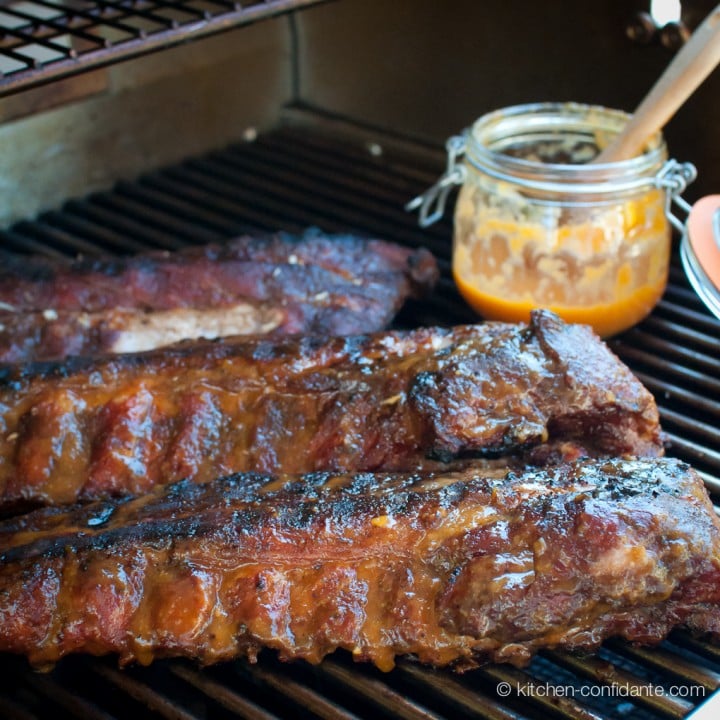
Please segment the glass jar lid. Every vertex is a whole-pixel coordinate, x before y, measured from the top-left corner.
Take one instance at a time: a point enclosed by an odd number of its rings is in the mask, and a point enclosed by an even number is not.
[[[695,203],[690,211],[686,224],[680,249],[681,259],[690,283],[711,312],[720,318],[720,195],[705,196]]]

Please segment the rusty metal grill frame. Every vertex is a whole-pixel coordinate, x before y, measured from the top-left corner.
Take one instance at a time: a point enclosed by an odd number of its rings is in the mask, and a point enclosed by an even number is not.
[[[461,676],[425,668],[405,659],[389,674],[353,662],[347,653],[338,653],[314,668],[302,663],[282,664],[271,651],[262,653],[257,666],[241,661],[203,669],[184,661],[158,661],[150,667],[118,670],[113,659],[67,657],[49,674],[36,674],[22,659],[0,656],[0,717],[37,718],[190,718],[305,718],[439,720],[446,718],[483,717],[498,720],[553,717],[568,720],[684,718],[700,699],[653,694],[649,689],[699,686],[708,694],[720,687],[720,646],[678,631],[657,649],[634,648],[620,642],[607,642],[596,656],[584,657],[562,652],[544,652],[525,670],[494,664]],[[451,219],[421,231],[402,205],[436,177],[442,162],[442,151],[357,128],[338,127],[319,118],[307,126],[307,112],[290,110],[285,116],[294,121],[259,137],[254,143],[243,143],[148,174],[131,183],[122,181],[111,191],[68,202],[64,207],[0,232],[0,248],[53,255],[120,253],[222,240],[250,228],[298,230],[313,224],[331,232],[351,230],[433,250],[444,275],[433,299],[407,307],[398,320],[399,325],[472,323],[476,319],[457,295],[450,273]],[[691,462],[701,471],[716,502],[720,497],[720,385],[717,350],[720,345],[720,322],[707,311],[687,283],[676,258],[666,294],[650,318],[610,343],[656,396],[670,444],[668,453]],[[515,687],[531,682],[600,688],[611,684],[637,696],[608,698],[500,696],[495,692],[500,681]]]
[[[327,0],[251,0],[242,3],[235,0],[3,0],[0,4],[0,96],[168,47],[190,40],[203,37]]]

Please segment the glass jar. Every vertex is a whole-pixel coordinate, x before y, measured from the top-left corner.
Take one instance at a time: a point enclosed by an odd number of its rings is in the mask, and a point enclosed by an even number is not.
[[[482,116],[464,136],[449,140],[450,161],[445,177],[414,206],[421,206],[421,223],[428,224],[440,215],[448,190],[455,184],[462,184],[455,208],[452,269],[456,283],[465,300],[484,318],[511,321],[528,321],[531,308],[549,308],[567,321],[589,324],[605,338],[636,324],[650,312],[664,292],[668,274],[672,218],[668,205],[696,175],[693,166],[669,161],[661,133],[651,138],[642,154],[629,160],[603,164],[590,162],[624,126],[629,115],[617,110],[585,105],[545,103],[510,107]],[[434,202],[439,206],[429,215]],[[456,162],[464,154],[464,163]]]

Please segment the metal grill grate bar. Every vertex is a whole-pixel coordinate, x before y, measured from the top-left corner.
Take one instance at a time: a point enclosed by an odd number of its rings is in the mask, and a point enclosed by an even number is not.
[[[599,720],[602,716],[569,698],[560,696],[550,696],[540,693],[533,693],[522,695],[523,701],[535,707],[541,714],[561,717],[568,720]],[[525,672],[509,666],[502,665],[492,666],[481,667],[478,673],[499,684],[503,683],[519,695],[523,688],[527,688],[538,683],[537,678]]]
[[[712,488],[718,482],[717,465],[718,453],[686,439],[666,430],[666,434],[671,444],[672,455],[680,458],[694,465],[698,469],[708,473],[714,481]],[[703,469],[708,466],[714,470],[712,473],[708,470]]]
[[[669,291],[660,304],[658,311],[670,317],[676,321],[698,328],[701,331],[712,333],[715,326],[714,320],[705,313],[688,307],[671,301],[672,295],[681,295],[681,289],[676,286],[671,285]],[[683,298],[688,304],[693,301],[693,305],[698,306],[698,296],[690,297],[684,296],[691,291],[686,291],[682,293]]]
[[[669,639],[675,644],[688,649],[699,655],[714,661],[720,662],[720,646],[703,641],[686,633],[680,632],[674,632]]]
[[[120,187],[116,193],[98,195],[93,198],[97,203],[114,212],[135,218],[145,225],[173,235],[186,244],[195,243],[204,243],[216,238],[217,234],[198,224],[192,224],[178,218],[173,214],[156,208],[146,202],[140,202],[123,194]]]
[[[194,206],[201,208],[202,215],[208,212],[225,218],[230,226],[248,224],[252,224],[261,229],[271,229],[272,217],[281,218],[283,229],[296,231],[305,226],[302,222],[289,220],[285,214],[279,215],[268,211],[262,206],[244,205],[241,197],[237,197],[224,185],[207,182],[203,185],[183,175],[176,177],[174,173],[169,172],[162,175],[144,178],[142,187],[155,189],[159,192],[183,198],[186,203],[192,204],[196,218],[198,212]]]
[[[652,650],[612,641],[605,644],[619,654],[637,661],[648,667],[652,667],[662,673],[670,676],[674,679],[700,686],[708,691],[708,695],[720,686],[720,674],[706,668],[699,667],[696,662],[692,662],[662,648],[656,648]]]
[[[218,703],[232,712],[238,717],[250,720],[277,720],[277,717],[223,684],[209,677],[207,673],[203,673],[184,665],[172,664],[171,672],[195,687],[207,696],[212,698]]]
[[[456,711],[467,712],[489,720],[521,720],[527,716],[518,713],[512,709],[485,695],[480,688],[475,687],[471,689],[467,687],[458,680],[443,673],[404,661],[398,664],[397,672],[401,675],[410,680],[416,692],[423,693],[433,692],[440,697]]]
[[[682,718],[692,709],[693,705],[685,700],[664,695],[655,692],[652,685],[628,672],[620,669],[611,663],[596,657],[588,657],[584,658],[563,652],[548,651],[544,654],[560,665],[579,675],[595,682],[610,684],[622,688],[628,695],[633,697],[633,702],[646,707],[668,717],[675,718]]]
[[[33,223],[20,223],[14,230],[33,238],[39,242],[44,242],[53,247],[63,251],[65,255],[102,255],[102,248],[96,244],[85,241],[75,235],[39,222]]]
[[[254,681],[263,685],[280,694],[300,708],[312,712],[315,716],[324,720],[358,720],[358,716],[342,707],[307,685],[293,678],[276,671],[271,671],[259,665],[252,665],[248,663],[239,663]]]
[[[158,2],[154,0],[152,4],[159,9],[170,9],[172,14],[169,18],[157,12],[140,9],[140,3],[132,3],[131,7],[127,4],[111,2],[104,0],[95,0],[103,18],[103,22],[107,22],[105,18],[109,17],[127,19],[144,18],[159,25],[171,28],[178,28],[180,23],[175,15],[182,14],[191,18],[199,19],[205,17],[212,17],[211,13],[203,14],[187,4],[183,4],[182,9],[173,3]],[[141,38],[145,36],[144,31],[131,24],[124,26],[113,19],[116,27],[130,31],[140,32]]]
[[[656,353],[661,357],[689,368],[699,370],[712,377],[716,375],[717,365],[717,360],[711,353],[701,352],[693,346],[675,342],[673,338],[664,335],[661,330],[656,334],[649,331],[650,318],[639,327],[629,331],[618,340],[610,343],[620,355],[624,346],[629,345],[635,349],[642,348],[646,351]]]
[[[396,691],[383,681],[368,677],[354,668],[348,668],[331,659],[323,662],[318,669],[318,673],[339,683],[346,696],[356,693],[390,715],[405,720],[440,720],[441,716],[430,711]]]
[[[644,326],[647,329],[653,330],[658,337],[664,338],[668,338],[682,346],[691,346],[700,348],[710,356],[713,357],[717,349],[717,340],[708,334],[700,332],[688,327],[666,320],[656,313],[652,315],[645,321]],[[662,310],[662,303],[659,309]]]
[[[76,18],[84,18],[88,22],[82,27],[91,28],[98,23],[98,17],[94,15],[75,8],[68,17],[63,17],[67,10],[63,5],[50,2],[46,0],[33,0],[34,5],[47,8],[56,11],[57,15],[49,17],[45,15],[37,16],[11,7],[3,8],[2,12],[26,20],[29,24],[26,32],[27,44],[37,42],[41,32],[46,28],[54,30],[56,34],[61,36],[66,35],[70,32],[76,37],[88,43],[105,47],[109,45],[110,41],[90,33],[71,21]],[[103,19],[102,24],[130,33],[134,32],[134,28],[125,26]],[[77,57],[77,52],[66,47],[64,52],[73,58]]]
[[[686,407],[690,407],[697,412],[711,414],[717,409],[717,404],[711,397],[700,395],[692,391],[673,383],[669,383],[638,370],[635,374],[658,398],[681,404]],[[711,435],[715,435],[717,429],[709,427],[705,428]],[[664,410],[669,416],[671,411]]]
[[[0,47],[0,96],[161,49],[192,39],[204,37],[293,10],[316,4],[325,0],[250,0],[242,4],[223,0],[208,0],[199,7],[197,0],[146,0],[142,2],[113,2],[106,0],[78,0],[68,5],[50,0],[33,0],[21,9],[4,5],[0,10],[0,34],[14,35],[16,42]],[[37,44],[52,50],[52,56],[39,59],[34,56],[34,48]],[[56,43],[50,38],[69,38],[69,44]],[[21,20],[19,28],[15,20]]]
[[[58,213],[53,211],[45,214],[42,218],[43,223],[92,243],[97,243],[104,252],[142,252],[148,250],[148,246],[136,241],[124,234],[119,233],[105,226],[97,224],[93,221],[69,212]]]
[[[345,195],[335,179],[331,179],[333,190],[337,190],[337,199],[327,195],[330,191],[326,183],[321,193],[319,183],[313,183],[311,177],[304,177],[301,185],[291,185],[286,182],[286,175],[277,175],[271,170],[267,176],[248,168],[239,168],[230,164],[205,159],[196,161],[183,168],[183,180],[197,183],[221,194],[228,193],[221,188],[243,188],[243,201],[274,209],[278,214],[296,218],[298,222],[306,225],[316,223],[325,226],[332,222],[338,229],[366,227],[379,234],[392,233],[402,241],[412,244],[417,242],[417,231],[412,222],[406,222],[407,230],[400,229],[398,222],[387,216],[378,215],[372,203],[363,204],[362,208],[357,206],[357,194]]]
[[[254,178],[260,176],[271,182],[280,183],[290,174],[303,173],[302,188],[312,192],[313,205],[328,202],[334,207],[354,208],[359,205],[366,216],[365,223],[376,217],[378,222],[391,219],[395,234],[402,225],[408,229],[407,243],[418,244],[416,216],[403,211],[404,204],[422,187],[430,182],[429,172],[418,179],[402,176],[403,168],[393,168],[393,182],[381,178],[382,167],[366,149],[364,158],[339,156],[330,164],[318,159],[316,150],[308,152],[301,141],[286,142],[284,148],[271,141],[261,140],[246,147],[236,146],[222,156],[220,161],[230,174],[229,179],[233,182],[240,181],[249,174]],[[451,248],[446,226],[442,223],[423,230],[423,244],[430,246],[439,257],[449,260]],[[353,162],[352,173],[348,172],[347,162]]]
[[[660,402],[658,406],[665,426],[675,428],[687,433],[687,437],[676,439],[686,441],[697,440],[708,445],[699,445],[699,450],[706,455],[708,460],[717,466],[720,461],[720,453],[716,448],[718,432],[716,427],[693,418],[690,413],[680,413],[665,407]]]
[[[0,697],[0,717],[11,718],[14,720],[38,720],[36,715],[35,715],[30,712],[22,705],[2,697]]]
[[[74,49],[69,49],[63,45],[45,37],[38,36],[34,37],[28,33],[20,30],[7,28],[2,31],[7,39],[8,36],[18,39],[17,46],[35,44],[46,48],[57,53],[68,53],[70,57],[75,57],[77,53]],[[39,65],[40,62],[31,57],[17,53],[12,50],[12,45],[6,44],[8,54],[24,62]],[[1,10],[5,13],[11,13],[16,16],[22,17],[21,13],[13,12],[11,8]]]
[[[66,208],[66,212],[86,219],[101,226],[113,229],[130,238],[142,247],[176,249],[186,244],[179,241],[170,233],[159,231],[149,227],[137,219],[104,207],[91,198],[86,201],[71,201]]]
[[[61,258],[67,257],[67,253],[61,251],[42,242],[36,241],[34,238],[25,236],[16,231],[10,230],[6,231],[0,231],[0,242],[4,250],[16,252],[31,253],[50,257]]]
[[[183,708],[177,703],[155,690],[147,683],[135,678],[127,672],[122,672],[103,663],[97,663],[91,666],[93,672],[105,679],[131,697],[152,710],[160,716],[169,720],[196,720],[196,716]]]
[[[138,187],[128,184],[124,184],[118,189],[124,194],[142,203],[152,203],[153,207],[181,218],[185,218],[187,222],[195,224],[216,235],[218,239],[237,232],[237,223],[227,221],[222,214],[203,208],[199,211],[195,208],[190,209],[186,202],[172,194],[163,192],[147,186]]]
[[[85,699],[66,689],[52,679],[43,675],[28,675],[27,680],[28,684],[35,692],[49,700],[54,706],[63,708],[76,717],[81,717],[90,720],[112,720],[112,716]]]
[[[710,396],[720,396],[720,378],[704,373],[671,361],[666,358],[650,353],[639,347],[623,344],[621,351],[626,359],[631,359],[635,367],[648,367],[647,377],[656,377],[658,372],[664,377],[673,378],[680,382],[684,382],[692,387],[696,387]]]

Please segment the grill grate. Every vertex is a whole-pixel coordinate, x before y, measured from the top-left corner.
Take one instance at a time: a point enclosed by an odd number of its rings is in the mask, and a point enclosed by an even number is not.
[[[280,663],[271,652],[264,652],[256,666],[241,661],[203,669],[183,661],[159,661],[148,668],[132,667],[120,672],[112,660],[70,656],[48,674],[33,673],[24,660],[0,655],[0,716],[27,718],[235,718],[307,718],[439,720],[446,718],[483,717],[499,720],[548,717],[583,720],[591,718],[654,720],[683,717],[703,699],[687,692],[711,692],[720,686],[720,647],[678,631],[657,650],[636,649],[619,642],[607,643],[598,655],[586,658],[559,652],[545,652],[523,671],[505,666],[489,666],[460,676],[402,661],[391,674],[353,663],[348,654],[338,653],[317,667]],[[110,192],[96,194],[0,232],[0,245],[7,249],[56,255],[125,252],[218,240],[252,228],[297,231],[313,223],[330,232],[350,229],[433,250],[440,260],[444,276],[433,300],[408,307],[399,320],[400,325],[463,323],[476,319],[458,297],[449,274],[451,220],[422,231],[404,210],[402,204],[437,177],[442,153],[419,148],[406,153],[386,138],[359,132],[341,138],[324,130],[291,125],[260,136],[254,143],[238,145],[146,175],[133,183],[120,183]],[[692,462],[703,473],[716,500],[720,499],[720,383],[717,358],[720,324],[704,308],[675,264],[665,297],[648,321],[614,340],[611,345],[656,395],[671,445],[669,453]],[[502,698],[496,690],[502,681],[521,688],[548,682],[575,688],[575,697],[551,697],[513,692]],[[686,696],[658,695],[655,689],[679,685]],[[611,683],[617,695],[597,697]]]
[[[160,49],[191,39],[203,37],[291,10],[317,3],[322,0],[252,0],[241,3],[234,0],[4,0],[0,5],[0,95],[5,94]]]

